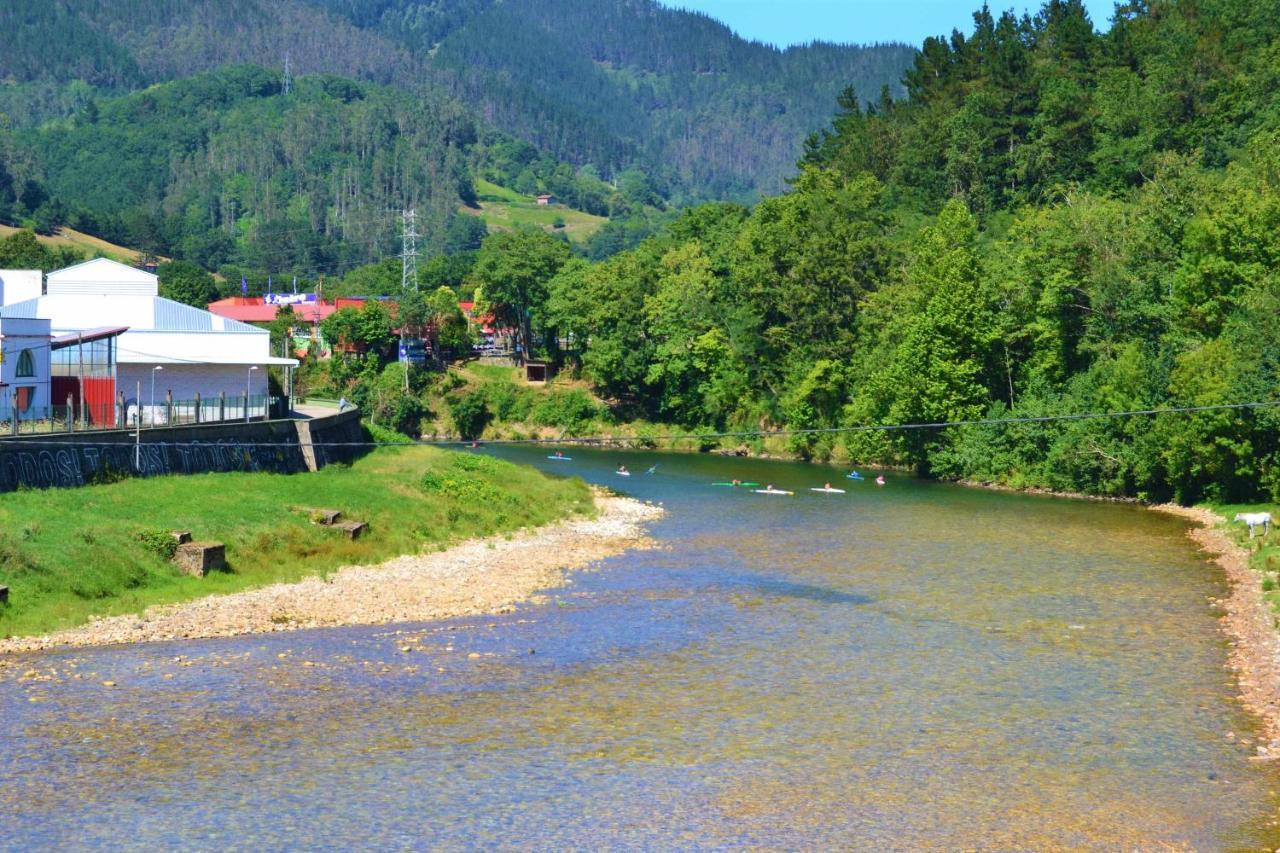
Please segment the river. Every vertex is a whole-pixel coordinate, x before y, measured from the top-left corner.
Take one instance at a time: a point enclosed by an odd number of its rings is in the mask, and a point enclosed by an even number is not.
[[[0,681],[0,846],[226,849],[391,847],[920,849],[928,847],[1006,849],[1104,848],[1253,849],[1276,847],[1277,777],[1272,766],[1249,761],[1257,728],[1239,709],[1210,598],[1225,594],[1225,582],[1185,538],[1185,522],[1134,507],[986,492],[890,476],[884,488],[820,466],[703,456],[567,450],[573,461],[549,462],[543,449],[503,449],[500,454],[665,504],[667,515],[652,531],[663,547],[614,558],[511,614],[419,625],[341,629],[28,655],[24,666],[51,679]],[[772,497],[709,484],[737,477],[797,491],[794,497]],[[826,480],[847,494],[809,493]],[[612,473],[621,462],[637,473],[626,479]]]

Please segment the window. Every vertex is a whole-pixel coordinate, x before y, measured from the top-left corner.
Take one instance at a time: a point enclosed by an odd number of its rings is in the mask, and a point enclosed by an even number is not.
[[[36,376],[33,356],[30,349],[24,349],[19,355],[16,368],[16,377],[21,378],[32,378]]]

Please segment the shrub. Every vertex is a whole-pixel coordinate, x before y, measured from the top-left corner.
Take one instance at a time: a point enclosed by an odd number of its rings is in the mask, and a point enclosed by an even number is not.
[[[452,467],[465,472],[492,474],[499,474],[510,468],[510,464],[488,456],[460,453],[452,456],[451,463]]]
[[[515,500],[514,495],[502,491],[493,485],[480,479],[459,474],[442,474],[435,472],[428,472],[421,478],[420,485],[425,492],[437,494],[454,499],[465,506],[509,504]]]
[[[478,393],[456,394],[447,401],[451,418],[458,433],[464,439],[473,439],[479,437],[491,417],[483,395]]]
[[[522,421],[528,418],[533,405],[534,393],[510,383],[493,383],[486,386],[485,392],[491,412],[501,421]]]
[[[558,427],[571,430],[582,427],[600,414],[599,407],[587,393],[579,389],[555,390],[538,402],[532,409],[531,418],[537,425]]]
[[[176,552],[178,544],[176,540],[170,532],[163,530],[142,530],[135,533],[135,538],[142,546],[143,550],[165,561],[171,560]]]

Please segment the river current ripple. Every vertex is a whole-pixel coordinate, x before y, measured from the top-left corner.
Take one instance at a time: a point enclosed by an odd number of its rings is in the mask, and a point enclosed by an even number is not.
[[[619,556],[511,614],[424,624],[343,629],[30,655],[0,683],[0,848],[185,849],[503,847],[534,849],[595,848],[983,849],[1129,848],[1246,849],[1276,846],[1277,772],[1250,760],[1256,729],[1237,704],[1210,598],[1224,595],[1224,581],[1185,538],[1185,522],[1132,507],[984,492],[893,477],[882,489],[819,466],[696,456],[570,450],[572,462],[549,462],[545,451],[505,449],[501,454],[665,504],[667,515],[652,530],[664,547]],[[797,491],[794,497],[767,496],[710,484],[738,477]],[[845,495],[809,493],[828,479]],[[626,479],[612,473],[621,462],[637,473]]]

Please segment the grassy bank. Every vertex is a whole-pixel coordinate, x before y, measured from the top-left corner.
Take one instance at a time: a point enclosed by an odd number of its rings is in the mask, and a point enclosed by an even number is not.
[[[135,480],[78,489],[17,492],[0,496],[0,585],[10,586],[10,604],[0,607],[0,637],[36,634],[83,623],[93,616],[139,612],[146,607],[322,574],[344,565],[374,562],[476,536],[493,534],[548,522],[571,513],[592,511],[591,493],[581,481],[551,479],[533,470],[493,459],[423,447],[380,449],[348,467],[331,466],[316,473],[293,475],[231,473]],[[169,530],[190,530],[196,540],[225,542],[229,569],[200,579],[179,575],[162,551]],[[370,534],[352,543],[336,531],[313,524],[305,508],[331,508],[370,524]]]
[[[1280,528],[1273,524],[1271,532],[1268,536],[1255,535],[1254,539],[1249,539],[1247,527],[1241,522],[1231,521],[1237,513],[1271,512],[1273,519],[1280,519],[1280,508],[1271,505],[1207,504],[1209,508],[1227,521],[1226,530],[1233,540],[1250,554],[1250,567],[1261,574],[1264,599],[1277,617],[1277,627],[1280,627]]]

